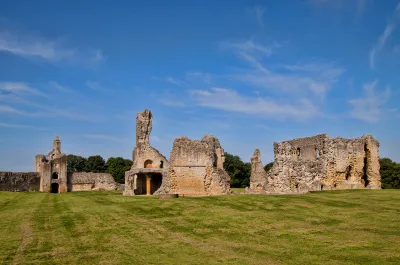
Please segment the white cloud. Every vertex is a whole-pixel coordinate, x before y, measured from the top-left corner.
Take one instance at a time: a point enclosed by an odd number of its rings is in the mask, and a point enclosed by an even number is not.
[[[49,81],[48,83],[50,86],[58,91],[63,92],[71,92],[71,89],[69,87],[65,86],[62,85],[57,82],[53,81]]]
[[[86,134],[85,137],[93,139],[98,139],[111,141],[122,142],[129,142],[129,140],[118,137],[108,135],[100,134]]]
[[[37,105],[39,104],[26,104],[28,105],[37,107],[45,111],[40,112],[36,112],[24,110],[16,109],[16,108],[5,105],[0,105],[0,113],[5,113],[11,115],[17,115],[29,117],[62,117],[71,119],[76,120],[88,121],[95,122],[101,120],[97,117],[88,115],[85,115],[81,113],[77,113],[67,109],[63,110]]]
[[[266,60],[272,53],[274,49],[281,46],[276,42],[270,47],[256,43],[253,41],[248,41],[241,43],[231,43],[225,46],[230,48],[240,59],[249,64],[250,68],[241,73],[229,76],[232,78],[238,80],[271,90],[301,94],[309,92],[322,98],[328,90],[332,87],[334,83],[345,70],[338,67],[331,63],[327,63],[315,61],[313,62],[299,63],[292,65],[280,65],[276,67],[268,66]]]
[[[27,129],[42,130],[46,130],[46,128],[40,128],[33,126],[28,125],[14,124],[4,123],[0,123],[0,127],[7,128],[12,128]]]
[[[161,98],[157,100],[159,101],[159,102],[167,106],[176,107],[184,107],[186,106],[184,102],[183,102],[178,99],[165,98]]]
[[[369,54],[369,64],[371,69],[375,68],[376,58],[377,54],[383,50],[387,41],[390,37],[397,27],[400,20],[400,2],[399,2],[396,7],[395,11],[394,11],[392,16],[387,23],[385,28],[383,32],[379,38],[378,39],[377,43],[374,45]]]
[[[263,23],[263,17],[265,10],[266,9],[260,6],[256,6],[255,8],[254,6],[255,15],[256,13],[256,18],[258,22],[260,25],[261,26],[265,25]]]
[[[27,84],[22,82],[0,82],[0,91],[5,91],[17,94],[32,94],[41,96],[46,97],[46,95],[35,88],[34,88]]]
[[[51,62],[62,62],[77,63],[92,66],[96,65],[105,59],[104,58],[102,51],[98,49],[94,50],[90,49],[86,50],[81,50],[66,44],[66,40],[62,38],[54,39],[49,39],[41,36],[30,34],[25,32],[21,33],[12,33],[5,31],[0,32],[0,51],[1,51],[13,54],[17,56],[35,58],[39,58]]]
[[[109,91],[109,90],[103,87],[100,83],[95,81],[89,81],[91,80],[87,81],[86,81],[85,85],[90,88],[97,91],[101,91],[104,92]]]
[[[390,88],[387,88],[384,92],[380,93],[376,93],[375,89],[379,81],[374,81],[371,83],[365,84],[363,88],[364,94],[362,97],[350,100],[349,103],[352,105],[353,109],[350,114],[354,118],[359,119],[366,122],[373,123],[378,121],[380,117],[382,110],[382,106],[389,100],[390,94]]]
[[[256,98],[247,97],[239,95],[237,92],[230,89],[220,88],[212,88],[211,91],[195,90],[192,91],[192,95],[195,103],[199,106],[214,108],[232,112],[237,112],[271,118],[292,118],[300,120],[314,117],[320,114],[311,102],[306,99],[299,99],[291,103],[280,102],[267,98],[256,97]]]

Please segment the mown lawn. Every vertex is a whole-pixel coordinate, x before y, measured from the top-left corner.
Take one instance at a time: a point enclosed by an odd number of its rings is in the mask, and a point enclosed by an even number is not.
[[[80,192],[59,194],[37,193],[0,193],[0,261],[4,264],[400,264],[400,191],[392,190],[319,192],[302,195],[273,196],[257,195],[234,195],[211,197],[188,197],[166,200],[146,196],[124,197],[116,192]]]

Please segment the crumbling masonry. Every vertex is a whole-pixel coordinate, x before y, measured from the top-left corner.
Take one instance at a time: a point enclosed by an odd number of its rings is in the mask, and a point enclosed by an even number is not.
[[[139,112],[136,121],[136,145],[133,151],[133,164],[130,171],[125,172],[125,188],[124,195],[155,194],[174,194],[195,196],[228,194],[230,189],[230,176],[223,170],[224,156],[224,151],[216,137],[209,135],[204,136],[201,141],[196,140],[192,141],[185,137],[180,137],[174,140],[169,163],[165,157],[157,150],[150,146],[149,139],[152,128],[152,114],[148,109],[143,112]]]
[[[296,139],[279,143],[274,143],[274,153],[275,159],[273,167],[267,172],[264,171],[260,156],[260,151],[256,149],[251,159],[252,167],[250,182],[250,187],[245,191],[248,193],[267,193],[271,194],[288,193],[301,193],[310,191],[342,189],[381,189],[381,184],[379,158],[379,142],[370,135],[363,135],[362,137],[354,139],[332,138],[325,134],[309,137]]]

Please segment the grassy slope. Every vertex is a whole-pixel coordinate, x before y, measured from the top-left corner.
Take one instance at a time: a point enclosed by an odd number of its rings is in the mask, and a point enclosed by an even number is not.
[[[0,193],[0,262],[7,264],[152,264],[350,264],[400,264],[400,191],[392,190],[371,191],[337,191],[285,196],[239,195],[212,197],[181,198],[161,201],[156,197],[124,197],[112,192],[82,192],[59,194],[37,193]]]

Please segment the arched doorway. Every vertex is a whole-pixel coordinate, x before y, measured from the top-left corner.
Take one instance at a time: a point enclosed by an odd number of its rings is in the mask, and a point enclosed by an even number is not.
[[[144,163],[144,168],[152,168],[152,162],[153,164],[152,160],[146,160]]]
[[[52,179],[58,179],[58,173],[56,172],[55,171],[52,175]]]
[[[57,183],[52,183],[51,186],[51,193],[59,193],[59,184]]]

